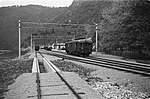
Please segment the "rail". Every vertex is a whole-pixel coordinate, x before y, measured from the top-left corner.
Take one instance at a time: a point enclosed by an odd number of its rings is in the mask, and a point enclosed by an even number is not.
[[[131,72],[137,74],[143,75],[146,76],[150,76],[150,66],[146,64],[141,64],[135,63],[135,64],[130,62],[120,61],[107,59],[99,58],[86,58],[74,56],[64,54],[60,53],[62,54],[54,52],[49,53],[47,52],[46,52],[41,52],[49,55],[51,55],[59,57],[66,59],[72,60],[85,63],[94,65],[104,67],[115,69],[123,71]]]
[[[45,55],[41,55],[43,54],[39,52],[39,53],[42,57],[43,59],[48,65],[52,70],[53,72],[57,72],[56,73],[60,78],[67,86],[70,90],[75,96],[77,99],[82,99],[78,94],[72,87],[70,84],[69,86],[69,84],[63,77],[60,73],[61,71],[51,62],[45,57],[43,56]],[[48,69],[47,71],[49,71]]]
[[[37,56],[37,52],[35,52],[35,56],[33,61],[32,72],[32,73],[36,73],[36,77],[37,89],[37,98],[40,99],[41,99],[41,94],[40,81],[39,72],[40,74],[39,64]]]

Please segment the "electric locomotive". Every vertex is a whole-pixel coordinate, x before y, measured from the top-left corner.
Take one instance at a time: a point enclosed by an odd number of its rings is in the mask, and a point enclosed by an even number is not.
[[[84,39],[86,38],[82,39],[79,39],[73,40],[69,42],[66,42],[65,45],[65,49],[68,54],[82,56],[89,56],[92,52],[92,46],[93,48],[92,40],[88,39]]]

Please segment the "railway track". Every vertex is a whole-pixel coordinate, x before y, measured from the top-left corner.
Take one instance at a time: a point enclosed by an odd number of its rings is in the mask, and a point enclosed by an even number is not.
[[[36,77],[37,91],[37,99],[41,99],[41,92],[40,83],[40,79],[39,75],[40,71],[38,63],[37,54],[37,52],[35,52],[35,57],[33,62],[32,73],[36,73]]]
[[[69,85],[69,84],[63,77],[59,72],[61,71],[53,65],[55,64],[49,63],[49,62],[48,60],[49,66],[51,66],[51,69],[52,67],[55,72],[60,78],[67,86],[77,99],[83,99],[79,96],[81,95],[77,95],[79,94],[70,86],[72,85]],[[41,55],[43,54],[39,52],[40,55],[46,60],[48,59],[45,59],[44,55]],[[41,99],[40,97],[39,99]]]
[[[78,93],[73,89],[71,85],[69,85],[69,83],[65,80],[61,74],[60,72],[59,74],[60,70],[56,67],[55,66],[55,65],[51,63],[49,62],[51,61],[47,61],[49,60],[45,58],[43,54],[42,56],[42,53],[39,52],[39,53],[42,57],[48,64],[52,70],[54,72],[58,75],[62,82],[66,83],[65,84],[73,94],[76,98],[77,99],[82,99]],[[37,93],[38,93],[37,97],[38,99],[42,99],[41,96],[42,98],[41,90],[40,79],[40,75],[39,77],[40,73],[40,69],[38,65],[36,63],[36,67],[35,67],[37,71],[36,73],[36,77],[37,89]],[[37,57],[37,51],[35,57],[36,59]],[[48,69],[47,71],[49,71]]]
[[[102,96],[98,95],[96,91],[95,91],[82,79],[80,78],[78,74],[71,72],[67,72],[59,70],[50,60],[51,60],[51,57],[47,57],[47,55],[42,55],[44,54],[40,53],[37,52],[32,54],[32,58],[34,58],[32,66],[32,72],[30,73],[25,73],[17,77],[16,81],[15,82],[9,89],[6,96],[7,99],[104,99]]]
[[[37,95],[35,96],[28,96],[29,98],[36,97],[38,98],[36,99],[45,99],[42,97],[50,97],[47,99],[54,99],[52,98],[59,99],[85,99],[89,98],[90,99],[95,98],[93,99],[98,99],[100,98],[94,90],[91,91],[90,87],[84,82],[83,81],[77,74],[68,72],[64,72],[60,70],[50,61],[40,52],[36,52],[34,59],[32,70],[32,73],[36,73],[36,86]],[[46,91],[49,90],[49,92]],[[65,98],[60,98],[63,97]],[[42,66],[43,64],[43,68]],[[101,99],[103,99],[102,97]]]
[[[66,59],[72,60],[85,63],[94,65],[99,66],[110,68],[123,71],[134,73],[146,76],[150,76],[150,65],[138,63],[129,62],[116,60],[106,59],[102,58],[90,57],[86,58],[74,56],[68,55],[66,55],[62,53],[50,52],[52,53],[45,52],[41,52],[47,54],[52,55]]]

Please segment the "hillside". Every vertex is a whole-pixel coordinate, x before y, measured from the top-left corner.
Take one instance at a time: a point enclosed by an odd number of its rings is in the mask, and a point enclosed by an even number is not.
[[[98,38],[99,42],[98,47],[99,45],[98,50],[101,51],[108,53],[114,53],[114,51],[120,51],[121,54],[128,51],[129,52],[141,53],[145,53],[148,54],[150,50],[150,22],[150,2],[147,0],[111,0],[113,1],[107,0],[91,0],[93,1],[87,0],[75,0],[72,4],[68,9],[65,14],[63,14],[54,20],[58,20],[61,22],[65,22],[67,23],[70,19],[72,23],[93,24],[95,24],[92,22],[95,22],[99,24],[98,29]],[[93,40],[95,43],[95,35],[94,31],[96,30],[90,30],[93,32],[89,33],[93,36]]]
[[[147,0],[111,0],[113,1],[107,0],[74,0],[72,4],[67,8],[51,8],[39,6],[32,5],[26,6],[17,6],[0,8],[0,35],[1,33],[0,40],[0,44],[1,48],[0,49],[8,49],[12,48],[12,49],[16,48],[17,50],[18,42],[18,30],[17,28],[19,19],[23,21],[42,22],[50,22],[69,23],[69,20],[71,20],[71,23],[80,24],[90,24],[85,27],[86,31],[80,30],[70,30],[64,27],[63,31],[59,30],[54,30],[56,34],[56,31],[58,34],[63,33],[60,35],[73,35],[77,35],[77,37],[83,36],[82,32],[83,33],[89,37],[92,37],[94,45],[95,45],[95,27],[90,27],[90,25],[94,25],[94,22],[99,24],[98,25],[98,51],[102,51],[102,52],[121,55],[126,53],[143,54],[143,53],[148,55],[150,51],[150,15],[150,2]],[[26,39],[28,43],[30,39],[29,36],[32,31],[34,32],[34,33],[38,31],[31,30],[27,30],[29,31],[24,31],[22,35],[22,39],[24,40]],[[53,30],[48,30],[47,33],[52,35]],[[45,32],[41,30],[41,33]]]
[[[58,16],[65,11],[66,8],[57,8],[45,7],[37,5],[29,5],[27,6],[19,6],[5,7],[1,7],[0,10],[0,49],[17,49],[18,43],[18,20],[20,20],[24,22],[28,21],[33,22],[51,22],[54,18]],[[22,40],[26,39],[30,33],[24,32],[23,32],[24,30],[23,29],[21,36],[22,34]]]

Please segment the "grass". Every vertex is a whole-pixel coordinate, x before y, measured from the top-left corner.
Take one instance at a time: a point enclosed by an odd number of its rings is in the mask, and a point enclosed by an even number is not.
[[[16,60],[12,60],[12,59],[17,57],[18,55],[18,51],[10,51],[12,52],[5,53],[0,55],[0,99],[4,99],[3,95],[8,89],[7,90],[8,85],[12,84],[18,76],[24,73],[28,73],[31,72],[32,65],[32,61],[34,60],[30,59],[26,59]],[[28,52],[28,50],[24,51],[21,53],[24,54]]]
[[[0,60],[5,60],[12,59],[18,57],[18,51],[11,51],[11,52],[0,54]],[[26,51],[22,51],[21,54],[23,55],[27,53],[28,52],[30,51],[28,50],[24,50]]]
[[[78,74],[80,74],[78,75],[82,78],[87,78],[87,77],[91,76],[91,72],[96,71],[94,69],[90,69],[79,65],[72,62],[66,61],[56,60],[52,62],[60,69],[60,70],[68,72],[74,72]]]
[[[0,80],[1,78],[0,83],[0,97],[2,97],[3,93],[7,91],[7,89],[8,85],[12,84],[18,76],[24,73],[30,73],[32,68],[32,61],[34,60],[30,59],[28,60],[6,60],[0,61]],[[4,99],[2,98],[0,98],[0,99]]]

